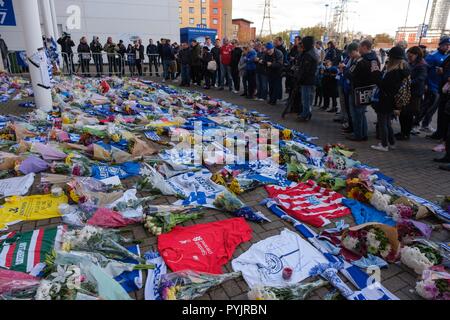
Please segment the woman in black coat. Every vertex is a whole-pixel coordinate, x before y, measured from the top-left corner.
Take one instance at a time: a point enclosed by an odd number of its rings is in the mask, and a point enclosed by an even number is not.
[[[378,87],[378,101],[375,105],[375,110],[377,114],[379,134],[382,141],[379,145],[372,146],[372,149],[379,151],[387,152],[390,148],[395,150],[395,139],[392,127],[392,120],[395,116],[399,116],[402,111],[397,108],[396,96],[400,91],[402,84],[406,77],[410,76],[410,72],[408,64],[404,59],[404,51],[399,47],[393,47],[389,53],[389,60],[383,73],[379,72],[374,73],[375,82]]]
[[[423,50],[417,46],[409,49],[407,53],[408,60],[411,73],[411,101],[409,105],[402,110],[399,119],[402,131],[395,136],[397,140],[404,141],[409,140],[412,129],[413,128],[414,118],[420,111],[420,106],[425,90],[425,86],[428,74],[427,64],[423,58]]]
[[[88,45],[86,37],[82,37],[80,40],[80,43],[77,49],[77,51],[79,55],[79,59],[81,66],[82,71],[82,75],[90,77],[89,69],[89,65],[91,58],[91,51],[89,45]]]

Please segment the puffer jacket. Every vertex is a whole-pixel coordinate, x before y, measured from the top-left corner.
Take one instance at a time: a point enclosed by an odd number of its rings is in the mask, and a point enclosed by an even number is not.
[[[413,97],[417,97],[419,98],[423,96],[425,92],[425,88],[428,72],[428,66],[426,62],[422,59],[421,60],[413,64],[409,65],[411,73],[411,82],[412,80],[411,89],[411,93]]]

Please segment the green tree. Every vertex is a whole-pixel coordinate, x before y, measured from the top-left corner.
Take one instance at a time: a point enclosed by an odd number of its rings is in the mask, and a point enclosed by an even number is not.
[[[311,27],[307,27],[303,28],[300,30],[302,38],[303,37],[308,36],[312,36],[317,40],[321,40],[323,36],[324,36],[327,29],[327,28],[322,25],[318,24],[318,25]]]
[[[374,39],[374,43],[376,44],[383,43],[394,43],[394,40],[390,35],[386,33],[381,33],[383,34],[379,34],[375,35]]]

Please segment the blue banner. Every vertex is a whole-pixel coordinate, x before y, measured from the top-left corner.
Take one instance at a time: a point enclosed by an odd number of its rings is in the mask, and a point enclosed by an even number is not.
[[[16,26],[16,22],[14,10],[12,0],[0,0],[0,26]]]

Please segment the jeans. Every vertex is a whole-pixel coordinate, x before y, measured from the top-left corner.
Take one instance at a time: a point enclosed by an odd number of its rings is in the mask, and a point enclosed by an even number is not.
[[[192,65],[191,68],[191,75],[193,83],[195,83],[199,85],[201,85],[202,79],[203,78],[202,71],[202,67],[200,66],[196,66]]]
[[[257,78],[257,98],[267,100],[268,92],[268,80],[266,75],[264,74],[258,73],[256,74]]]
[[[248,84],[247,89],[247,96],[251,98],[252,98],[255,96],[256,86],[256,71],[254,70],[247,70],[246,73],[246,80]]]
[[[152,67],[154,66],[155,67],[155,71],[157,76],[159,75],[158,64],[158,57],[154,55],[148,55],[149,59],[149,68],[150,76],[154,75],[153,74],[153,73]]]
[[[211,86],[212,77],[213,73],[211,71],[205,70],[204,73],[205,86],[206,88],[210,88]]]
[[[400,115],[399,120],[401,127],[401,132],[402,136],[407,137],[409,137],[411,133],[413,126],[414,120],[414,116],[417,115],[418,111],[420,107],[421,98],[419,97],[412,97],[410,103],[407,107],[402,110]]]
[[[165,80],[169,80],[170,75],[169,73],[169,69],[171,64],[171,60],[164,59],[162,65],[163,63],[163,77]]]
[[[223,88],[225,83],[225,79],[227,79],[227,83],[230,91],[232,91],[232,71],[230,66],[228,65],[221,64],[221,74],[219,86],[222,88]]]
[[[114,74],[117,74],[117,60],[119,60],[115,58],[115,55],[108,55],[108,66],[109,74],[111,77],[114,71]]]
[[[136,66],[138,73],[139,76],[143,76],[142,64],[142,60],[140,59],[136,59]]]
[[[277,75],[269,75],[268,78],[269,91],[270,103],[274,104],[278,101],[276,100],[282,99],[282,77]]]
[[[314,100],[315,92],[315,86],[311,85],[302,85],[300,88],[301,99],[303,108],[303,110],[300,116],[305,119],[310,118],[312,109],[312,105]]]
[[[446,136],[447,126],[446,117],[448,117],[446,114],[445,110],[449,99],[448,95],[442,95],[439,100],[438,107],[437,129],[433,135],[440,139],[445,139],[447,135]]]
[[[395,145],[395,139],[393,130],[392,126],[392,122],[393,114],[391,113],[378,113],[377,115],[377,119],[379,131],[380,136],[383,147],[387,147],[390,145]]]
[[[368,127],[366,115],[367,110],[367,106],[355,106],[354,97],[353,95],[350,95],[349,103],[351,114],[353,126],[353,130],[355,138],[359,139],[363,139],[368,137]]]
[[[73,61],[73,54],[71,54],[63,53],[62,56],[63,56],[64,64],[65,65],[67,69],[69,74],[75,73],[75,67]]]
[[[430,124],[434,115],[438,109],[439,105],[439,100],[440,96],[439,93],[435,92],[428,91],[424,102],[422,105],[421,111],[417,119],[416,120],[415,125],[419,126],[421,121],[422,123],[422,128],[427,128]]]
[[[181,85],[190,85],[190,66],[187,64],[182,64],[181,69],[181,76],[182,82],[181,80]]]
[[[237,67],[233,67],[232,70],[232,78],[234,86],[234,90],[239,92],[240,91],[240,87],[241,81],[240,72],[238,68]],[[245,87],[245,81],[244,76],[242,80]],[[244,89],[245,91],[245,88]]]
[[[213,73],[212,80],[212,86],[216,86],[214,85],[220,86],[221,76],[221,72],[220,63],[217,63],[217,60],[216,62],[218,66],[219,66],[215,72]]]
[[[97,75],[101,75],[103,72],[103,59],[102,55],[98,53],[94,53],[93,56],[94,63],[96,68]]]

